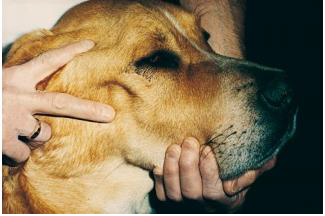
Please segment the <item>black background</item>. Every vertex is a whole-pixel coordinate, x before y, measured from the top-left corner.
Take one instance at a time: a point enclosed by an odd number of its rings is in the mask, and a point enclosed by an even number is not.
[[[246,29],[245,40],[247,59],[261,64],[286,70],[293,82],[299,106],[299,111],[297,121],[297,131],[295,136],[283,149],[280,153],[276,167],[259,177],[246,196],[246,201],[239,213],[323,213],[323,140],[322,136],[323,102],[323,38],[322,1],[316,0],[309,1],[305,0],[247,0],[246,17]],[[196,213],[194,205],[185,205],[176,212]],[[176,208],[167,208],[161,208],[163,213],[175,213]],[[178,1],[168,0],[174,3]]]
[[[323,115],[323,92],[322,88],[323,74],[323,64],[322,1],[267,0],[259,1],[248,0],[246,18],[246,37],[247,59],[262,64],[287,70],[293,82],[299,105],[299,112],[297,122],[297,132],[293,140],[286,145],[279,156],[277,166],[272,170],[260,177],[247,195],[247,200],[240,213],[323,213],[323,142],[322,135],[323,127],[322,123]]]

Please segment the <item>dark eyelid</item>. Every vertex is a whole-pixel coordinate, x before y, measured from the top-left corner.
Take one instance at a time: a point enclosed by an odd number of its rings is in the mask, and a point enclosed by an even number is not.
[[[136,61],[134,65],[139,68],[142,67],[152,67],[156,68],[173,69],[178,69],[180,64],[180,57],[175,53],[169,50],[161,49],[162,50],[157,50],[153,52],[147,56],[140,59]]]

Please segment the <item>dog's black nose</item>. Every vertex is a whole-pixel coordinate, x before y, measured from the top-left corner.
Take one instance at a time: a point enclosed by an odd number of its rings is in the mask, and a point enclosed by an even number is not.
[[[293,91],[286,79],[282,78],[278,78],[273,80],[269,82],[261,92],[261,96],[266,105],[271,108],[274,109],[286,110],[286,109],[290,108],[293,103]]]

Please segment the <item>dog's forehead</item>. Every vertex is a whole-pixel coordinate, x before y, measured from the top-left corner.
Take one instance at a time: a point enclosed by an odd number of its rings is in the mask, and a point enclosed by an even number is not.
[[[65,14],[54,28],[54,32],[60,33],[64,32],[75,31],[79,29],[84,29],[94,32],[91,36],[93,40],[97,42],[97,47],[108,47],[112,44],[120,43],[127,47],[135,47],[134,42],[141,46],[141,54],[157,47],[166,45],[168,48],[179,50],[179,43],[175,42],[175,38],[180,39],[183,47],[186,43],[190,46],[182,50],[188,50],[182,54],[187,55],[189,49],[194,48],[194,52],[200,55],[210,56],[211,51],[203,39],[202,32],[195,17],[190,13],[179,7],[159,1],[144,1],[140,0],[136,1],[105,1],[93,0],[81,4],[73,8]]]
[[[152,25],[158,27],[158,28],[149,28],[145,25],[142,26],[145,32],[149,33],[150,37],[157,41],[162,43],[166,42],[171,44],[168,38],[175,39],[175,37],[182,40],[179,40],[183,47],[186,52],[182,55],[188,54],[189,47],[194,48],[199,55],[207,57],[209,59],[213,59],[213,56],[210,47],[204,39],[203,34],[203,29],[199,27],[199,23],[195,16],[182,8],[167,3],[161,2],[159,4],[155,4],[150,1],[143,5],[145,9],[150,11],[153,16],[146,17],[149,14],[142,14],[145,19],[153,20]],[[184,42],[189,45],[187,48],[184,48]],[[155,29],[155,31],[151,30]]]

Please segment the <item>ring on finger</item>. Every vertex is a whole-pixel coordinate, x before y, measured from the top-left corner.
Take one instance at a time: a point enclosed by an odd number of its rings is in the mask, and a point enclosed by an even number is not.
[[[35,118],[37,122],[37,123],[33,131],[31,136],[30,137],[31,140],[35,139],[40,134],[41,130],[41,123],[39,119]]]

